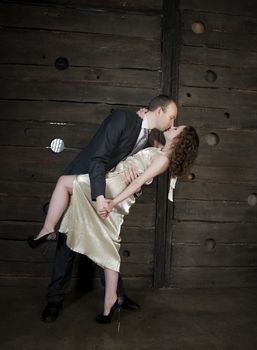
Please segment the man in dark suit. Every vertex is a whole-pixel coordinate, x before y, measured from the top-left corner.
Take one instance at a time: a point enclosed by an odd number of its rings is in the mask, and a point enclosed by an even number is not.
[[[164,94],[156,97],[151,101],[143,119],[137,113],[129,111],[113,110],[109,116],[105,119],[96,133],[85,149],[81,151],[78,155],[65,170],[64,175],[81,174],[88,173],[90,178],[92,200],[96,200],[96,207],[98,215],[103,216],[107,209],[107,204],[105,198],[105,176],[108,171],[118,164],[121,160],[143,148],[147,141],[148,131],[155,128],[161,131],[169,129],[173,124],[177,114],[177,109],[176,105],[172,99]],[[65,291],[71,278],[73,264],[76,253],[69,249],[66,245],[66,235],[59,233],[58,235],[56,252],[53,272],[51,281],[48,288],[47,298],[48,302],[42,314],[42,320],[45,322],[53,322],[57,318],[65,296]],[[117,293],[123,300],[123,308],[134,310],[139,309],[139,305],[135,302],[126,296],[122,284],[122,280],[120,276],[118,286]],[[134,175],[132,170],[131,181]]]

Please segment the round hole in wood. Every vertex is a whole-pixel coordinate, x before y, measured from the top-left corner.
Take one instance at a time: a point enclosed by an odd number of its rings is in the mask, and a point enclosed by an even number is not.
[[[32,129],[30,128],[26,128],[25,127],[24,132],[26,136],[31,136],[32,134]]]
[[[214,239],[210,238],[209,238],[205,240],[205,246],[208,251],[212,251],[216,246],[216,241]]]
[[[249,195],[247,199],[249,207],[250,206],[255,206],[257,203],[257,194],[255,193],[253,193]]]
[[[56,138],[52,140],[50,144],[50,149],[55,153],[59,153],[63,151],[65,147],[64,145],[64,141],[63,140],[59,138]]]
[[[191,93],[187,93],[187,97],[191,98]]]
[[[230,113],[229,112],[225,112],[224,114],[225,118],[229,119],[230,117]]]
[[[130,254],[129,250],[123,250],[123,256],[125,257],[129,257],[130,255]]]
[[[195,174],[194,173],[190,173],[188,176],[188,180],[194,180],[195,178]]]
[[[60,70],[64,70],[68,68],[69,68],[69,62],[67,58],[63,57],[58,57],[55,61],[55,65],[56,69]]]
[[[217,75],[214,71],[210,70],[207,70],[205,76],[205,80],[210,83],[212,83],[216,81],[217,79]]]
[[[201,34],[205,32],[205,26],[203,22],[199,21],[196,21],[192,23],[191,27],[192,31],[196,34]]]
[[[219,136],[215,133],[210,133],[206,135],[205,140],[206,138],[206,143],[211,146],[216,146],[219,142],[220,141]]]

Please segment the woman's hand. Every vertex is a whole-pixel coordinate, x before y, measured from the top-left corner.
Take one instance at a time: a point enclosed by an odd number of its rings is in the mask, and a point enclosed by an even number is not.
[[[145,116],[145,115],[148,111],[148,109],[146,108],[141,108],[135,113],[137,113],[139,117],[143,119]]]
[[[108,214],[111,212],[114,206],[113,200],[111,200],[107,199],[108,210],[107,208],[108,212]]]
[[[106,219],[112,210],[114,206],[113,201],[114,200],[106,199],[106,211],[101,213],[99,216],[103,219]]]

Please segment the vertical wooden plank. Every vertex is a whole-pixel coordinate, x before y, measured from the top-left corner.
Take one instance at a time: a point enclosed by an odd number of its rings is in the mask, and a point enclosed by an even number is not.
[[[166,171],[166,173],[158,177],[157,184],[156,209],[155,249],[154,268],[154,287],[159,288],[169,286],[169,284],[171,253],[171,234],[170,223],[173,210],[173,206],[169,204],[167,198],[169,182],[169,175]],[[163,7],[164,18],[163,27],[163,41],[162,64],[162,92],[171,96],[176,102],[178,99],[178,72],[179,50],[179,18],[179,0],[168,1],[170,0],[163,0]]]

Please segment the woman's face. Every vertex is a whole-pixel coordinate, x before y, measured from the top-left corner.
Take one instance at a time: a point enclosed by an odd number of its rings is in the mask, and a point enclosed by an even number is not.
[[[184,125],[176,127],[172,127],[163,133],[165,138],[166,142],[169,141],[169,142],[174,140],[183,130],[186,126]]]

